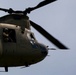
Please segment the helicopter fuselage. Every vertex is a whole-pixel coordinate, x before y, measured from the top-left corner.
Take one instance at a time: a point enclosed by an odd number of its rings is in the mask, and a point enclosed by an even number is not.
[[[21,29],[20,26],[17,26],[9,24],[0,23],[0,67],[7,67],[5,66],[9,67],[22,66],[28,66],[32,64],[34,64],[44,59],[46,56],[48,52],[47,49],[47,47],[42,44],[38,43],[38,42],[35,38],[33,33],[29,30],[25,28],[24,33],[21,33]],[[8,34],[8,36],[4,36],[6,35],[4,33]]]

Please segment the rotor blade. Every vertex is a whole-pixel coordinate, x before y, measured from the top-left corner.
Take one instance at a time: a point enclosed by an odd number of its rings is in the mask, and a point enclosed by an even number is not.
[[[51,35],[40,26],[37,24],[31,21],[30,20],[31,25],[40,33],[45,37],[51,42],[59,48],[62,49],[69,49],[65,46],[59,41]]]
[[[44,6],[57,0],[46,0],[41,2],[36,6],[34,8],[36,9]]]
[[[11,8],[8,9],[0,8],[0,10],[6,12],[11,13],[9,14],[16,12]]]
[[[45,0],[41,2],[36,6],[34,7],[30,7],[26,10],[24,11],[30,13],[32,11],[39,8],[44,6],[55,1],[58,1],[56,0]]]
[[[1,12],[2,11],[8,12],[9,10],[8,9],[0,8]]]

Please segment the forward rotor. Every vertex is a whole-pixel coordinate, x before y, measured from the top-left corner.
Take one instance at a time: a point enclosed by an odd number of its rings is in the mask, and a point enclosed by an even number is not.
[[[42,7],[46,5],[55,1],[57,0],[47,0],[40,2],[37,6],[33,7],[30,7],[26,9],[23,11],[14,11],[12,8],[8,9],[0,8],[1,11],[8,12],[9,14],[16,13],[21,13],[25,15],[27,15],[27,13],[30,13],[32,11]]]

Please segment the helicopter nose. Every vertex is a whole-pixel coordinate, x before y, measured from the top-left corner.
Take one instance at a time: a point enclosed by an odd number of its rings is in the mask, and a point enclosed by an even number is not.
[[[40,45],[40,49],[43,56],[47,56],[48,52],[48,49],[45,45],[41,44]]]
[[[45,50],[46,51],[42,51],[43,56],[47,56],[48,52]]]

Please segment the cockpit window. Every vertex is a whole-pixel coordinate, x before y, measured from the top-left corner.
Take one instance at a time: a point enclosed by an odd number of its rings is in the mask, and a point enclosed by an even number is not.
[[[27,36],[29,40],[36,40],[33,33],[27,33]]]
[[[30,36],[32,40],[36,40],[35,39],[32,33],[31,32]]]
[[[3,29],[3,36],[2,34],[3,38],[3,42],[16,42],[16,34],[14,29],[4,28]]]
[[[33,33],[27,33],[27,36],[33,48],[38,48],[38,45],[36,44],[37,40],[35,38]]]

